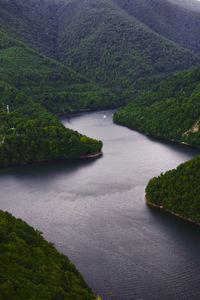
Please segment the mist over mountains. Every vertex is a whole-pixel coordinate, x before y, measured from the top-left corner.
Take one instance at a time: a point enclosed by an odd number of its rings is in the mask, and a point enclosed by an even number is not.
[[[199,11],[200,13],[200,1],[198,0],[168,0],[169,2],[174,3],[185,8],[195,11]]]

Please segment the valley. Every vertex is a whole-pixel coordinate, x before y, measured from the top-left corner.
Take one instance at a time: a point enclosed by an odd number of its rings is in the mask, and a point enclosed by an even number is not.
[[[190,0],[0,0],[0,222],[0,299],[5,300],[99,300],[110,300],[199,299],[199,227],[180,220],[177,216],[196,224],[200,224],[199,174],[200,158],[200,1]]]

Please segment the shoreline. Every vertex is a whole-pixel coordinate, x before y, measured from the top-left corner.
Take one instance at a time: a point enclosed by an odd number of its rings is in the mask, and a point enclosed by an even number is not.
[[[55,116],[56,114],[59,118],[66,117],[72,117],[77,114],[85,113],[98,112],[102,111],[111,110],[119,109],[122,106],[118,107],[120,106],[116,106],[112,107],[98,108],[93,108],[77,109],[73,109],[69,111],[65,112],[64,111],[62,112],[55,113]]]
[[[158,205],[153,203],[146,198],[146,197],[145,195],[146,204],[151,207],[155,208],[160,209],[160,210],[172,215],[177,217],[178,218],[183,220],[189,222],[198,226],[200,226],[200,223],[196,222],[191,219],[187,217],[185,217],[172,211],[168,209],[163,207],[162,205]]]
[[[58,116],[58,117],[71,116],[72,116],[77,113],[82,113],[94,111],[92,109],[88,108],[86,109],[76,109],[65,112],[63,112],[65,111],[56,113],[54,114]]]
[[[78,161],[86,159],[95,158],[99,157],[103,155],[103,153],[102,151],[94,153],[88,154],[87,154],[72,158],[63,158],[59,159],[35,160],[30,161],[22,163],[17,163],[9,164],[8,166],[4,166],[0,167],[0,170],[12,167],[21,167],[34,164],[48,163],[55,162],[60,162],[64,161],[67,162]]]
[[[182,145],[198,150],[200,149],[197,146],[187,143],[183,141],[176,140],[163,137],[152,135],[145,132],[137,128],[132,127],[122,123],[114,121],[114,118],[113,121],[117,125],[126,127],[132,130],[142,134],[151,139],[153,139],[163,142],[170,142],[175,144]]]
[[[99,157],[103,155],[103,152],[101,151],[99,152],[88,154],[82,155],[78,158],[82,159],[93,158]]]

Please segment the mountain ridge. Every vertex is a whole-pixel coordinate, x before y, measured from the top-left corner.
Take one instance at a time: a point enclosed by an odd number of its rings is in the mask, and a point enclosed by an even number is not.
[[[82,0],[34,1],[30,0],[25,3],[19,0],[0,0],[0,23],[1,29],[8,34],[26,43],[36,50],[48,56],[65,63],[68,66],[104,87],[111,88],[119,94],[123,90],[123,97],[129,99],[133,93],[133,90],[147,89],[167,76],[175,71],[187,69],[193,66],[200,64],[200,59],[191,52],[178,46],[161,35],[152,30],[152,29],[120,7],[120,0]]]
[[[200,10],[193,11],[189,9],[184,5],[181,6],[177,4],[175,0],[170,2],[165,0],[113,0],[129,14],[137,18],[149,27],[154,31],[185,48],[189,49],[200,56],[200,39],[199,35],[200,27]]]

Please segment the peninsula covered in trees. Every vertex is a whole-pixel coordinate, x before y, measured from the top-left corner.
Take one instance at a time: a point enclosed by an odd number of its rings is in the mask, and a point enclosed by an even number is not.
[[[1,108],[0,115],[0,167],[5,167],[11,164],[24,164],[30,162],[34,162],[59,159],[73,159],[101,152],[102,142],[92,139],[80,134],[77,132],[66,128],[61,123],[57,117],[53,115],[38,103],[34,103],[30,97],[28,97],[22,92],[17,91],[16,89],[5,83],[0,83],[0,104]]]
[[[161,174],[159,177],[155,177],[150,180],[146,188],[146,198],[148,204],[163,209],[180,217],[182,217],[189,221],[193,222],[200,225],[200,171],[199,173],[200,165],[200,156],[197,157],[187,162],[182,164],[175,169],[168,171],[165,174]]]

